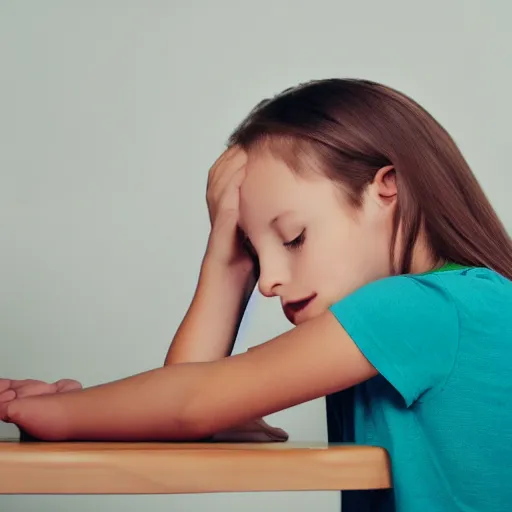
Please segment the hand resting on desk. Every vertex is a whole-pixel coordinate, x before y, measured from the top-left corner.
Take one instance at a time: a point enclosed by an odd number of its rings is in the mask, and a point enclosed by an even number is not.
[[[7,409],[8,405],[17,399],[59,393],[63,393],[75,390],[82,389],[81,383],[75,380],[69,379],[62,379],[52,383],[31,379],[16,380],[0,378],[0,421],[12,422],[8,414]],[[271,426],[262,419],[256,419],[241,426],[215,434],[210,440],[217,442],[282,442],[288,440],[288,434],[283,430],[279,428]],[[24,427],[17,425],[21,429]],[[22,435],[22,439],[27,437]]]

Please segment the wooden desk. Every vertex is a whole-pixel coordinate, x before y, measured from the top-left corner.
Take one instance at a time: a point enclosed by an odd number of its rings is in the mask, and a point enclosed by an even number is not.
[[[382,448],[345,445],[282,443],[259,444],[207,443],[47,443],[9,441],[0,443],[0,494],[165,494],[266,491],[374,489],[390,487],[390,473],[387,453]]]

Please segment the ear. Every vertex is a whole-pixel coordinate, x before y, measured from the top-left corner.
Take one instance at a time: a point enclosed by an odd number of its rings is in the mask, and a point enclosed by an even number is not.
[[[371,188],[375,199],[387,205],[395,203],[397,196],[396,172],[393,166],[389,165],[379,169],[375,175],[370,187]]]

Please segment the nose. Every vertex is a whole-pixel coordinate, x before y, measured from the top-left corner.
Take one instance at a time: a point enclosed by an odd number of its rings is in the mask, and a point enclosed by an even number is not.
[[[276,286],[272,284],[268,281],[262,281],[261,276],[260,279],[258,283],[258,288],[260,293],[264,296],[268,298],[277,296],[278,295],[275,290]]]
[[[274,297],[279,295],[279,290],[286,280],[286,276],[284,274],[282,269],[280,270],[276,260],[272,264],[260,262],[260,274],[258,284],[258,288],[260,293],[267,298]]]

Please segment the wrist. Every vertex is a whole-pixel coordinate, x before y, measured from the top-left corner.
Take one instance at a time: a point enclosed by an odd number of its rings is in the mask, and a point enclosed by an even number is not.
[[[242,292],[252,292],[257,281],[254,271],[254,264],[249,260],[227,265],[223,264],[212,258],[205,256],[201,267],[199,285],[203,284],[206,282],[211,283],[212,280],[224,284],[224,287],[234,288]]]

